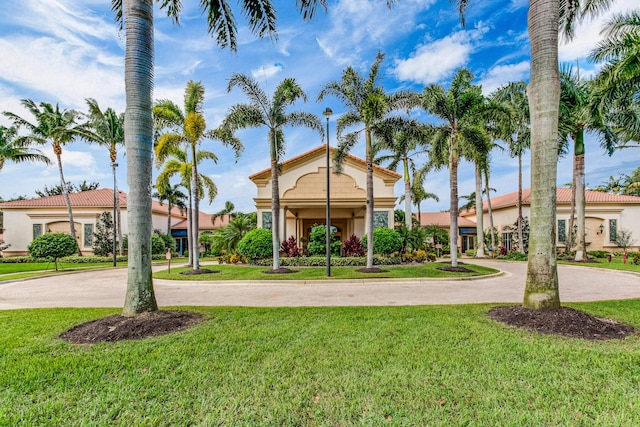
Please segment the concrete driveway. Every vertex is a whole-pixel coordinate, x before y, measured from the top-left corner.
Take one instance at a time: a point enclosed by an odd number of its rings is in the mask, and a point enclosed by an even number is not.
[[[408,279],[337,280],[300,282],[290,281],[252,281],[248,282],[208,281],[181,281],[153,280],[158,304],[164,306],[363,306],[421,305],[505,302],[522,302],[525,280],[526,264],[488,260],[475,260],[471,262],[500,269],[504,273],[497,276],[472,280]],[[126,288],[126,268],[76,273],[0,284],[0,309],[47,307],[122,307]],[[559,265],[560,293],[562,302],[576,302],[618,299],[640,298],[640,275],[586,267]]]

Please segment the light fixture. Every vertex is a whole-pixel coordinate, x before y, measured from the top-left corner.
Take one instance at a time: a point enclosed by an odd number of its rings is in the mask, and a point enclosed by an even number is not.
[[[597,233],[598,235],[603,234],[604,230],[604,228],[605,228],[603,224],[602,223],[599,227],[599,231]]]

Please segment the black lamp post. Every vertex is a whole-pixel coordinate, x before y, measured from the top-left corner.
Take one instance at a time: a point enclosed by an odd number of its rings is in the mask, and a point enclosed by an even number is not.
[[[118,196],[116,184],[116,169],[118,165],[116,162],[112,163],[113,175],[114,182],[113,189],[114,196],[113,201],[113,261],[113,267],[117,266],[116,252],[117,244],[116,238],[117,236],[117,210],[116,212],[117,204],[117,198]]]
[[[329,133],[329,118],[333,112],[328,106],[323,113],[326,118],[326,131],[327,135],[326,156],[326,232],[326,276],[330,278],[331,274],[330,258],[331,256],[331,228],[330,205],[330,156]]]

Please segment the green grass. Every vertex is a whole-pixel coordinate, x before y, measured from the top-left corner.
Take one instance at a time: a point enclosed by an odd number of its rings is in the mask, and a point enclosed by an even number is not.
[[[636,272],[640,273],[640,265],[635,265],[631,259],[628,259],[626,265],[623,261],[623,257],[613,257],[611,263],[606,259],[595,259],[596,263],[578,263],[567,261],[559,261],[560,264],[579,265],[587,267],[608,269],[626,271],[632,272]]]
[[[112,309],[49,309],[0,311],[0,425],[130,425],[327,426],[492,425],[515,426],[640,425],[640,337],[636,335],[623,341],[596,342],[542,335],[496,324],[485,315],[491,305],[327,308],[190,308],[206,315],[207,321],[188,331],[146,340],[73,346],[56,338],[60,333],[76,324],[118,312]],[[640,300],[578,304],[572,306],[640,327]]]
[[[42,263],[0,263],[0,281],[45,275],[58,274],[63,274],[67,272],[81,270],[103,268],[113,267],[113,263],[84,263],[80,264],[76,263],[58,263],[58,272],[55,271],[55,266],[53,262],[49,263],[44,262]],[[126,266],[126,263],[118,263],[118,266]]]
[[[175,280],[319,280],[326,279],[326,267],[287,267],[296,272],[285,274],[265,274],[271,267],[261,267],[230,265],[205,265],[200,267],[221,272],[210,274],[184,275],[179,273],[190,269],[186,267],[171,268],[171,273],[165,270],[154,273],[155,278]],[[463,264],[467,268],[472,269],[475,273],[455,273],[438,270],[438,266],[443,268],[444,264],[435,262],[419,266],[383,266],[385,273],[362,273],[355,271],[364,267],[331,267],[331,279],[361,279],[384,278],[427,278],[462,277],[475,276],[495,273],[499,270],[470,264]]]

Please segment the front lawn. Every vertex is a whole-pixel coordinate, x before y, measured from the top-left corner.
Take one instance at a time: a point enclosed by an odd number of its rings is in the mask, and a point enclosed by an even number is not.
[[[58,335],[74,325],[120,311],[112,309],[49,309],[0,311],[0,425],[104,425],[347,426],[554,425],[640,425],[640,337],[636,335],[623,341],[598,342],[541,335],[492,322],[485,313],[494,305],[450,306],[305,308],[237,308],[233,307],[189,308],[204,314],[207,320],[189,331],[144,340],[76,346],[57,339]],[[640,300],[577,304],[571,306],[640,327]]]
[[[263,273],[271,268],[241,265],[226,265],[203,265],[200,267],[217,271],[220,273],[188,275],[180,273],[191,269],[187,267],[171,268],[171,274],[165,269],[154,274],[154,278],[176,280],[315,280],[326,279],[326,267],[286,267],[296,272],[285,274],[269,274]],[[402,266],[378,266],[387,272],[379,273],[361,273],[356,270],[364,267],[331,267],[331,279],[361,279],[384,278],[431,278],[464,277],[483,275],[499,272],[498,270],[470,264],[464,264],[463,266],[470,269],[474,273],[459,273],[443,271],[438,269],[447,265],[436,261],[422,265]]]

